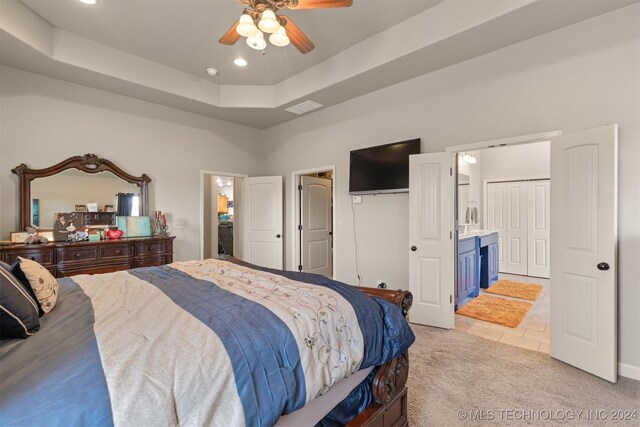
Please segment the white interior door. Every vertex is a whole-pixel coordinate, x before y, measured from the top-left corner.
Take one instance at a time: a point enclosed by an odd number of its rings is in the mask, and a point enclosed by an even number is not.
[[[550,354],[554,357],[612,382],[617,381],[617,284],[616,280],[617,210],[617,125],[614,124],[554,138],[551,142],[551,223],[554,233],[551,243],[551,302],[550,325],[551,329]]]
[[[513,274],[528,275],[527,236],[527,182],[510,182],[505,184],[506,188],[505,196],[506,195],[505,203],[506,233],[505,239],[507,243],[505,257],[505,272]]]
[[[527,236],[528,252],[528,275],[533,276],[546,278],[550,278],[550,180],[542,180],[540,181],[532,181],[528,183],[527,224],[528,231]]]
[[[451,172],[451,153],[410,155],[409,236],[409,271],[410,289],[414,297],[414,301],[410,316],[410,322],[452,329],[454,320],[453,305],[454,279],[452,213],[452,200],[453,188]]]
[[[332,181],[328,179],[301,176],[301,229],[302,271],[321,274],[327,277],[332,277],[332,202]]]
[[[505,267],[505,256],[507,243],[505,239],[506,234],[505,203],[505,186],[501,184],[488,183],[487,186],[487,206],[486,219],[487,229],[499,232],[498,233],[498,249],[499,271],[504,271]]]
[[[260,266],[279,269],[283,269],[283,240],[282,236],[283,228],[283,181],[281,176],[273,177],[250,177],[244,179],[243,236],[243,260]]]
[[[503,182],[501,183],[491,183],[487,184],[488,196],[488,219],[489,229],[499,231],[500,272],[523,275],[527,275],[528,252],[527,239],[527,182]]]

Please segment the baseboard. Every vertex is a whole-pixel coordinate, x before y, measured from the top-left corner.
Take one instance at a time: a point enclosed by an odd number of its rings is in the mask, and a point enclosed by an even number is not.
[[[618,363],[618,372],[619,376],[621,376],[632,379],[636,380],[640,380],[640,367],[622,363]]]

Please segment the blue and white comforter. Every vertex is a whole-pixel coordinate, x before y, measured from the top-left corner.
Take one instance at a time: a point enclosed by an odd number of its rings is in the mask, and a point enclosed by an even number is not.
[[[251,268],[245,264],[207,259],[107,274],[61,279],[58,306],[41,320],[41,330],[26,340],[5,341],[0,344],[0,425],[221,425],[273,426],[282,414],[293,412],[331,388],[335,383],[361,369],[381,364],[403,353],[415,339],[398,308],[383,300],[369,298],[354,288],[316,275]]]

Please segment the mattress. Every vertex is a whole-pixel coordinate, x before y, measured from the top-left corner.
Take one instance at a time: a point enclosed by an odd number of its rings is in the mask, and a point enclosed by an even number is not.
[[[387,301],[367,297],[356,289],[318,275],[262,269],[244,264],[211,259],[97,275],[83,275],[59,280],[60,289],[57,308],[41,318],[41,330],[28,339],[0,342],[3,377],[0,387],[0,425],[35,425],[46,419],[49,425],[227,425],[274,426],[283,414],[292,414],[339,387],[348,391],[366,370],[399,356],[413,343],[414,336],[398,308]]]

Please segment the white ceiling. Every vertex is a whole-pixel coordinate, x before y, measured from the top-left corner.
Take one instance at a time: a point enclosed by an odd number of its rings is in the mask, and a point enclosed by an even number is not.
[[[260,129],[264,129],[298,117],[284,109],[309,99],[328,106],[428,73],[634,3],[640,0],[388,0],[355,0],[353,7],[328,10],[302,10],[285,12],[315,43],[317,49],[304,56],[291,46],[284,48],[270,47],[264,57],[240,41],[232,47],[219,45],[216,40],[236,21],[243,7],[234,0],[100,0],[97,6],[91,7],[74,0],[0,0],[0,64]],[[245,69],[236,68],[231,61],[240,54],[250,62]],[[213,79],[204,72],[207,67],[219,68],[220,74]]]
[[[234,46],[221,45],[217,41],[241,15],[243,7],[237,0],[100,0],[97,6],[88,6],[76,0],[19,0],[26,6],[53,26],[158,63],[207,79],[206,67],[218,68],[219,74],[213,79],[218,83],[228,85],[274,85],[342,51],[444,0],[356,0],[350,8],[299,10],[284,10],[280,12],[292,20],[312,41],[316,47],[312,52],[303,55],[292,45],[282,48],[269,46],[264,55],[248,46],[242,37]],[[236,67],[232,60],[243,56],[250,64],[244,68]]]

